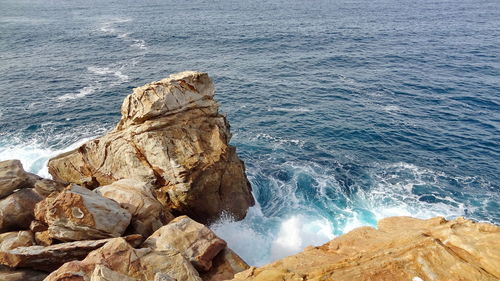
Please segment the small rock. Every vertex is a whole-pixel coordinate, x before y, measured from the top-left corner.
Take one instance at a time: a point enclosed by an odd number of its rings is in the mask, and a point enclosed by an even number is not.
[[[41,196],[32,189],[26,188],[18,191],[1,200],[0,201],[0,232],[3,232],[11,230],[25,230],[29,229],[30,224],[34,217],[34,209],[36,204],[43,199]]]
[[[170,223],[162,227],[155,232],[144,242],[143,247],[149,247],[158,250],[173,248],[179,250],[199,271],[208,271],[212,265],[212,260],[220,251],[226,247],[226,242],[218,237],[208,228],[202,224],[198,223],[186,216],[180,216],[171,221]]]
[[[17,232],[9,232],[1,234],[0,235],[0,251],[6,251],[17,248],[18,247],[23,247],[35,245],[35,242],[32,231],[19,231]]]
[[[211,268],[208,272],[204,272],[200,273],[201,278],[205,281],[220,281],[232,279],[234,275],[245,270],[249,268],[248,264],[240,257],[237,254],[227,247],[226,247],[213,259],[213,263]]]
[[[52,194],[44,200],[37,204],[35,211],[35,215],[38,220],[48,225],[48,237],[62,241],[73,241],[98,239],[121,236],[129,224],[131,219],[131,214],[126,210],[120,207],[118,203],[113,200],[104,197],[85,188],[75,185],[70,185],[61,192]]]
[[[68,184],[66,183],[56,181],[48,179],[40,179],[35,181],[34,185],[34,189],[41,195],[45,197],[49,196],[51,193],[55,192],[59,192],[63,190]]]
[[[170,212],[156,199],[151,191],[152,187],[150,184],[136,180],[130,179],[124,179],[113,183],[113,184],[97,188],[95,192],[107,198],[112,199],[120,204],[121,207],[128,210],[132,215],[131,225],[133,233],[137,233],[147,237],[159,228],[169,222],[174,218]]]

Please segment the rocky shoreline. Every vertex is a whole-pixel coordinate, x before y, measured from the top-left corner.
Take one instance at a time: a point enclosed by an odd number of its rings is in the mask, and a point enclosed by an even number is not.
[[[397,217],[380,220],[377,230],[369,227],[358,228],[319,247],[310,247],[301,253],[259,268],[250,267],[206,226],[226,213],[238,220],[243,219],[254,202],[244,165],[229,142],[231,137],[229,124],[214,99],[214,84],[205,72],[182,72],[135,89],[123,102],[121,120],[111,132],[49,160],[49,171],[54,180],[44,179],[25,171],[18,160],[0,161],[0,280],[59,280],[111,281],[146,280],[155,281],[292,280],[498,280],[500,276],[500,227],[483,223],[476,223],[460,218],[450,221],[439,218],[421,220],[405,217]]]

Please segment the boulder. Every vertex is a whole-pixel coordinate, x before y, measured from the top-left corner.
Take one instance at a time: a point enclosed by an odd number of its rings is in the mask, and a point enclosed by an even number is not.
[[[182,216],[176,218],[166,225],[162,227],[155,232],[143,243],[143,247],[149,247],[158,250],[162,250],[168,248],[174,248],[181,252],[193,265],[199,271],[207,271],[211,269],[213,259],[219,252],[225,248],[226,242],[218,237],[208,228],[202,224],[198,223],[186,216]]]
[[[6,197],[13,193],[17,189],[28,188],[33,186],[34,180],[34,175],[31,174],[24,171],[22,164],[19,160],[8,160],[4,161],[0,161],[0,198]]]
[[[253,267],[236,275],[233,281],[252,280],[282,281],[289,280],[405,280],[500,280],[500,227],[485,223],[477,223],[461,218],[448,221],[442,218],[423,220],[407,217],[393,217],[379,221],[377,229],[366,227],[358,228],[319,247],[310,247],[301,253],[280,260],[259,268]]]
[[[121,236],[130,223],[131,215],[128,211],[120,207],[118,203],[113,200],[104,197],[85,188],[75,185],[70,185],[59,193],[53,193],[42,201],[37,204],[35,211],[36,219],[48,225],[48,237],[62,241],[74,241],[98,239]]]
[[[2,266],[0,266],[0,280],[5,281],[42,281],[48,274],[44,272],[37,271],[28,269],[12,269]]]
[[[34,217],[34,211],[35,205],[43,199],[40,195],[30,188],[25,188],[18,191],[1,200],[0,201],[0,232],[3,232],[13,230],[25,230],[29,229],[30,224]]]
[[[212,262],[212,266],[210,270],[206,272],[200,272],[200,276],[203,281],[220,281],[233,279],[234,275],[245,270],[249,268],[248,264],[240,257],[237,254],[227,247],[214,258]]]
[[[122,281],[135,280],[149,281],[160,280],[168,280],[167,277],[175,278],[173,280],[192,281],[201,281],[199,275],[189,262],[176,250],[171,248],[160,251],[157,251],[150,248],[134,249],[121,238],[114,238],[101,248],[92,252],[83,260],[66,263],[47,277],[45,281],[61,281],[72,280],[77,281],[90,280],[91,277],[97,280],[118,280]]]
[[[156,82],[134,89],[133,93],[125,98],[121,109],[122,117],[116,128],[105,136],[89,141],[76,149],[60,155],[49,161],[49,171],[56,180],[71,182],[91,188],[110,184],[121,179],[132,178],[153,184],[157,199],[178,214],[185,214],[200,222],[209,222],[218,218],[222,212],[226,212],[238,219],[245,217],[248,208],[254,204],[250,185],[246,177],[244,163],[237,157],[235,148],[228,144],[231,136],[226,117],[218,112],[218,105],[214,99],[214,86],[207,74],[198,72],[181,72]]]
[[[148,183],[141,182],[137,180],[129,179],[124,179],[113,183],[113,184],[101,187],[100,187],[94,191],[105,197],[113,200],[119,203],[121,207],[129,211],[132,215],[131,226],[133,233],[137,233],[147,237],[159,228],[166,224],[174,218],[172,214],[155,198],[152,192],[152,186]]]
[[[18,247],[14,249],[0,251],[0,264],[13,268],[30,268],[49,272],[55,270],[63,264],[70,261],[83,259],[92,251],[101,247],[111,240],[111,238],[106,239],[81,241],[63,243],[45,247],[43,246],[36,246]],[[142,242],[143,238],[139,235],[131,235],[121,239],[136,246]]]
[[[0,235],[0,251],[6,251],[17,248],[18,247],[23,247],[35,245],[34,234],[30,231],[20,231],[16,232],[9,232],[1,234]]]

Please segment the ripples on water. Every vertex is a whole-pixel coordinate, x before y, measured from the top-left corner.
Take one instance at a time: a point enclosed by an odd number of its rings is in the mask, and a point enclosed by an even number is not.
[[[227,217],[211,227],[251,264],[258,265],[298,251],[310,244],[318,245],[361,225],[374,225],[378,219],[393,215],[411,215],[424,218],[439,215],[450,217],[462,215],[474,219],[499,223],[500,111],[500,8],[496,1],[346,1],[251,1],[197,1],[177,2],[93,1],[90,8],[87,1],[24,1],[2,0],[0,13],[0,159],[20,158],[27,169],[45,176],[47,159],[90,138],[103,134],[117,122],[122,99],[135,87],[185,69],[208,71],[215,81],[218,99],[232,124],[233,142],[247,166],[257,203],[243,222],[233,222]]]

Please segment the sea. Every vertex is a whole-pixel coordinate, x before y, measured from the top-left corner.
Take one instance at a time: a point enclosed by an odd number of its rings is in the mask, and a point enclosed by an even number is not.
[[[133,88],[183,70],[207,71],[216,84],[216,98],[231,124],[232,143],[245,163],[256,201],[244,220],[236,222],[227,214],[210,227],[250,264],[258,266],[298,252],[310,245],[320,245],[359,226],[376,226],[377,220],[390,216],[443,217],[450,219],[460,216],[483,222],[500,223],[500,8],[498,0],[256,0],[252,1],[220,0],[152,1],[106,0],[0,0],[0,160],[20,159],[26,170],[49,178],[46,160],[111,130],[120,118],[120,104]]]

